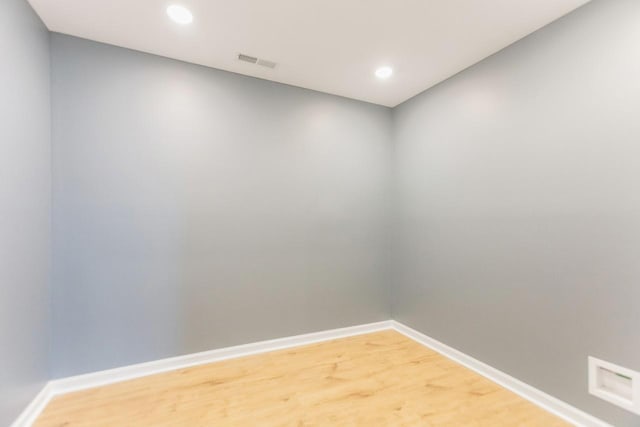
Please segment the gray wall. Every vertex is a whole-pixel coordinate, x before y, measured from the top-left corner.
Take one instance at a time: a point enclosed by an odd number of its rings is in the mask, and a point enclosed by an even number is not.
[[[592,355],[640,370],[638,259],[640,255],[640,120],[640,55],[640,2],[633,0],[596,0],[576,12],[395,109],[395,135],[391,135],[391,111],[384,108],[59,35],[53,35],[54,150],[54,207],[53,378],[241,343],[389,318],[387,282],[393,284],[393,317],[618,426],[640,425],[639,419],[586,393],[586,355]],[[48,33],[23,0],[10,0],[0,16],[0,117],[0,363],[0,419],[1,426],[12,420],[46,380],[50,189]],[[394,205],[397,217],[392,277],[387,265],[387,206]],[[395,138],[395,199],[390,200],[391,139]]]
[[[47,378],[47,363],[49,298],[51,185],[50,146],[49,33],[25,0],[3,0],[0,16],[0,425],[7,426],[13,421],[40,389]]]
[[[253,341],[389,319],[389,301],[386,286],[385,225],[390,158],[391,113],[389,109],[56,34],[52,35],[54,120],[53,127],[54,175],[54,272],[53,377],[59,377]]]
[[[640,53],[640,0],[602,0],[593,2],[488,59],[407,102],[395,110],[398,228],[394,254],[396,275],[392,317],[547,392],[619,426],[640,426],[640,418],[588,395],[586,370],[588,354],[640,371]]]

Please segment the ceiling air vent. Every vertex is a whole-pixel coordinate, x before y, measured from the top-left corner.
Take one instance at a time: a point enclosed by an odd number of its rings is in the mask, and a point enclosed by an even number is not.
[[[255,64],[258,62],[258,58],[243,54],[238,54],[238,60]]]
[[[237,59],[241,61],[250,63],[273,69],[278,65],[274,62],[244,54],[238,54],[238,55]]]

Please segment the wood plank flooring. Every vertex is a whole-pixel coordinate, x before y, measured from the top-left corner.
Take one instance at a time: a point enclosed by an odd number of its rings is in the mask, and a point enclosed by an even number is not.
[[[348,338],[204,365],[155,375],[57,397],[49,404],[35,424],[36,427],[65,427],[214,426],[462,426],[468,427],[535,426],[547,427],[568,426],[565,422],[499,386],[394,331],[383,331]]]

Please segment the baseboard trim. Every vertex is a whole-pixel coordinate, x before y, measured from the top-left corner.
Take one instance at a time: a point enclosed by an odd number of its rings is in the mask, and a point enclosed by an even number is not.
[[[466,367],[540,407],[570,423],[580,427],[612,427],[611,425],[556,398],[501,371],[471,357],[399,322],[391,320],[392,328],[398,332],[415,341]]]
[[[53,396],[51,389],[50,383],[47,383],[11,425],[11,427],[28,427],[32,425],[49,402]]]
[[[311,344],[384,330],[392,329],[417,342],[470,369],[570,423],[580,427],[613,427],[608,424],[515,378],[394,320],[378,322],[306,334],[229,347],[138,364],[49,381],[11,426],[12,427],[30,427],[48,403],[54,396],[120,382],[155,374],[246,356]]]
[[[230,359],[326,341],[341,338],[369,333],[393,328],[390,320],[366,324],[293,336],[224,348],[164,359],[86,374],[50,381],[51,389],[54,395],[62,394],[110,384],[155,374]]]

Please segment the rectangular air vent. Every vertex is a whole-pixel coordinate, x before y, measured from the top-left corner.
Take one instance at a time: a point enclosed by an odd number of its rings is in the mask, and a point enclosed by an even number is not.
[[[241,61],[250,63],[273,69],[276,67],[277,63],[267,60],[240,53],[237,58],[237,59]]]
[[[593,357],[589,357],[589,392],[593,395],[637,414],[640,414],[640,373]]]
[[[255,64],[258,62],[258,58],[243,54],[238,54],[238,60]]]

